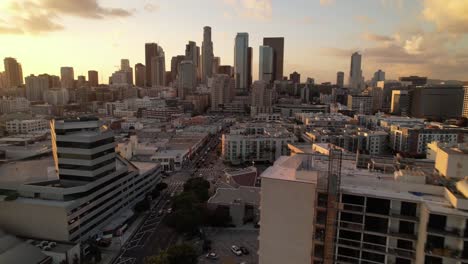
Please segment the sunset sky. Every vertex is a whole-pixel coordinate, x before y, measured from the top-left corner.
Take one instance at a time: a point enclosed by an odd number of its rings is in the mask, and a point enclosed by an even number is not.
[[[387,72],[387,79],[409,74],[426,75],[432,78],[468,80],[468,0],[462,0],[196,0],[0,0],[0,58],[15,57],[22,63],[24,75],[46,73],[59,75],[61,66],[73,66],[76,75],[85,75],[89,69],[98,70],[102,81],[106,83],[110,74],[117,69],[121,58],[129,58],[131,64],[144,63],[144,42],[156,42],[162,46],[166,55],[166,69],[170,70],[170,57],[184,53],[185,45],[191,39],[201,46],[203,25],[212,27],[215,56],[221,56],[221,64],[232,64],[234,39],[237,32],[249,32],[251,45],[254,49],[253,77],[258,77],[258,46],[262,44],[262,37],[285,37],[285,76],[295,70],[301,73],[303,79],[310,76],[320,82],[335,81],[336,71],[344,71],[348,76],[351,53],[360,50],[363,55],[363,68],[365,79],[370,79],[375,71],[381,69]]]

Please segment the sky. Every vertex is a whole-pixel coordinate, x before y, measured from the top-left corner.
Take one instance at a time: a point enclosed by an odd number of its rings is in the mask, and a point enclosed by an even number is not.
[[[221,64],[233,65],[234,39],[237,32],[249,32],[249,45],[254,48],[253,69],[254,80],[258,75],[258,48],[262,43],[263,37],[285,37],[285,57],[284,74],[288,75],[294,71],[299,72],[303,80],[308,77],[315,78],[316,82],[335,82],[337,70],[349,75],[350,55],[357,50],[363,54],[362,67],[365,78],[370,79],[375,71],[382,68],[390,80],[406,75],[423,75],[435,79],[447,79],[468,80],[468,0],[250,0],[39,0],[0,0],[0,58],[15,57],[22,64],[24,76],[45,73],[59,75],[61,66],[74,66],[75,76],[86,75],[88,70],[98,70],[102,82],[106,83],[112,72],[118,69],[122,58],[128,58],[131,64],[144,63],[144,43],[156,42],[164,49],[166,57],[166,70],[170,69],[171,56],[184,54],[185,45],[191,39],[201,46],[204,26],[211,26],[215,56],[221,57]]]

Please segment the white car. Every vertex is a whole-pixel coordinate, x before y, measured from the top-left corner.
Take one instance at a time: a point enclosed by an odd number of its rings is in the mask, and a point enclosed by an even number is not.
[[[242,254],[242,252],[238,246],[234,245],[231,246],[231,251],[237,256],[241,256]]]

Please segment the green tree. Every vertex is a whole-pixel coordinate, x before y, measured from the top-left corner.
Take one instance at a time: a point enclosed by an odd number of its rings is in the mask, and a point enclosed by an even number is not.
[[[169,264],[196,264],[198,261],[197,254],[194,248],[191,246],[187,244],[180,244],[182,245],[177,245],[172,247],[168,249],[167,254],[168,254]]]
[[[175,229],[179,233],[192,233],[196,232],[202,223],[202,214],[200,209],[193,208],[191,209],[184,209],[178,210],[167,216],[165,219],[167,225]]]

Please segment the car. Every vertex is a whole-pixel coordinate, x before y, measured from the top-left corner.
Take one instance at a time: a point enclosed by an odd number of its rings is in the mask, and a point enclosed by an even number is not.
[[[249,250],[245,247],[242,246],[239,248],[242,253],[242,254],[247,255],[249,254]]]
[[[168,208],[170,209],[167,209],[167,213],[170,214],[172,212],[172,208]]]
[[[234,245],[231,246],[231,251],[237,256],[241,256],[242,254],[242,252],[238,246]]]
[[[164,212],[163,209],[160,209],[158,212],[158,216],[162,216]]]
[[[211,252],[207,254],[206,253],[206,258],[209,259],[215,260],[218,259],[218,255],[216,253],[212,252]]]

